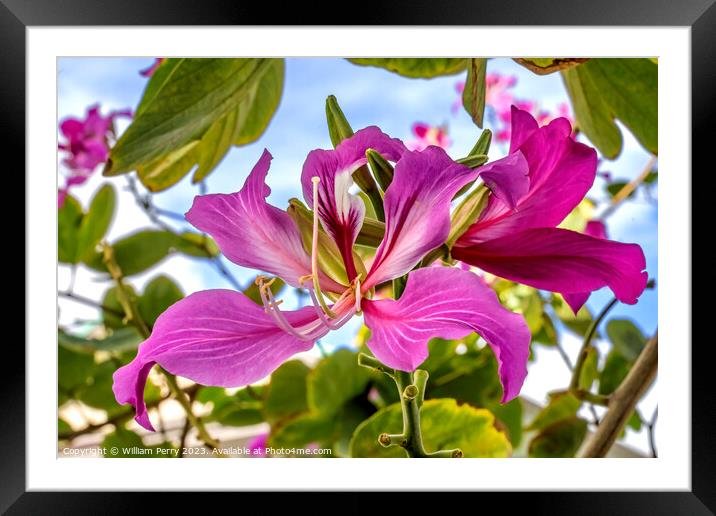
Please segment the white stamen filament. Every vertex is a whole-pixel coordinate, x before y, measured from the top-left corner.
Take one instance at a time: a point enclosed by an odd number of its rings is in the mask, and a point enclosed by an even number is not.
[[[280,328],[289,334],[303,341],[314,341],[328,333],[328,330],[321,326],[313,327],[309,324],[300,331],[296,329],[292,326],[278,307],[278,303],[274,299],[270,288],[266,288],[266,285],[262,283],[259,287],[259,292],[265,308],[271,315]]]
[[[312,176],[313,190],[313,231],[312,238],[311,261],[312,276],[314,289],[318,303],[328,316],[333,318],[338,317],[328,306],[324,298],[320,287],[318,271],[318,245],[319,231],[318,208],[318,185],[320,181],[320,177]]]

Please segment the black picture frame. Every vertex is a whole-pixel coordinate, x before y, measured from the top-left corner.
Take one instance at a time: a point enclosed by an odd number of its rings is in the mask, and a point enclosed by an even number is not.
[[[394,1],[388,4],[368,0],[355,7],[311,4],[310,10],[302,2],[269,7],[264,3],[218,0],[187,1],[149,0],[0,0],[0,68],[4,76],[0,83],[0,101],[3,122],[0,126],[0,137],[5,155],[19,158],[14,170],[24,170],[25,126],[25,29],[32,26],[157,25],[293,25],[297,19],[313,25],[470,25],[687,26],[691,28],[692,116],[692,169],[713,175],[713,162],[710,157],[716,101],[716,0],[535,0],[520,2],[513,0],[454,0],[443,5],[427,0]],[[716,509],[716,460],[712,426],[716,416],[708,351],[713,344],[709,339],[698,341],[694,331],[692,353],[692,488],[691,492],[489,493],[465,494],[479,501],[478,510],[488,499],[512,510],[522,506],[534,514],[607,514],[690,515],[713,514]],[[6,339],[3,360],[5,364],[0,392],[2,412],[0,419],[0,510],[12,514],[110,514],[136,510],[155,497],[147,493],[88,493],[26,492],[25,391],[25,351]],[[709,205],[712,190],[700,186],[692,192],[692,236],[704,234],[707,217],[696,217],[696,207]],[[364,512],[374,507],[373,496],[354,494],[340,506],[319,503],[315,498],[310,509],[346,507],[350,512]],[[421,495],[389,497],[380,502],[381,512],[398,503],[404,509],[423,499]],[[176,492],[160,498],[164,512],[187,507],[187,497]],[[691,249],[693,271],[707,271],[714,261],[710,252],[696,253]],[[692,298],[692,323],[707,320],[710,303],[698,303]],[[443,500],[453,505],[455,494],[442,494]],[[205,496],[195,495],[196,500],[208,500]]]

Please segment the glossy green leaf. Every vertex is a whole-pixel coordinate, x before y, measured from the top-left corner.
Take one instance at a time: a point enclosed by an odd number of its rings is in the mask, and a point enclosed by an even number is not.
[[[204,387],[198,393],[196,399],[203,403],[212,402],[212,410],[206,419],[216,421],[227,426],[242,426],[258,424],[264,421],[263,412],[263,404],[261,396],[262,387],[254,387],[241,389],[232,395],[228,394],[224,388],[216,387]]]
[[[485,105],[486,86],[485,81],[487,58],[472,58],[468,60],[467,67],[468,73],[462,97],[463,106],[470,115],[473,121],[478,127],[482,128]]]
[[[578,380],[578,387],[583,390],[589,391],[592,385],[599,375],[598,367],[599,355],[598,349],[594,347],[590,347],[587,352],[587,356],[583,365],[580,376]]]
[[[624,319],[612,319],[607,323],[606,332],[615,349],[629,362],[634,362],[640,354],[646,343],[647,339],[632,321]]]
[[[164,275],[159,275],[151,280],[145,287],[143,292],[138,300],[137,307],[142,320],[151,328],[154,324],[158,316],[162,313],[170,306],[184,297],[182,290],[173,280]]]
[[[244,144],[255,140],[265,129],[277,106],[283,83],[283,59],[196,58],[168,59],[149,81],[133,121],[110,152],[110,158],[105,168],[104,175],[116,175],[136,169],[144,185],[152,191],[164,190],[178,181],[198,163],[195,182],[206,176],[221,160],[232,144]]]
[[[267,421],[273,423],[282,419],[299,414],[308,410],[306,387],[306,379],[310,369],[303,363],[297,360],[292,360],[285,363],[272,373],[271,380],[264,403],[264,413]]]
[[[126,327],[124,319],[124,309],[118,299],[116,287],[110,287],[105,293],[102,300],[102,306],[108,309],[103,311],[102,317],[105,327],[113,329],[118,329]],[[125,289],[129,296],[133,298],[135,302],[138,298],[137,294],[131,285],[125,285]]]
[[[220,255],[220,251],[215,241],[209,235],[188,231],[179,234],[175,246],[177,251],[192,257],[205,258],[213,258]]]
[[[569,306],[564,300],[562,296],[555,294],[552,299],[552,305],[557,316],[566,327],[573,332],[581,336],[585,336],[593,320],[592,315],[585,305],[575,315]],[[599,338],[599,333],[595,332],[595,338]]]
[[[577,126],[581,130],[606,158],[613,159],[618,156],[622,148],[622,136],[610,113],[609,107],[601,95],[588,70],[582,65],[561,72],[575,115]]]
[[[648,59],[624,58],[607,58],[603,59],[592,59],[583,65],[588,69],[592,80],[609,107],[613,115],[623,123],[646,149],[654,154],[658,154],[658,66]]]
[[[307,391],[308,406],[311,411],[323,414],[333,414],[345,403],[364,392],[371,377],[371,371],[358,365],[356,353],[345,349],[340,349],[319,362],[308,376]]]
[[[159,230],[141,230],[112,243],[115,258],[124,276],[129,276],[143,272],[159,263],[173,252],[176,246],[177,236],[169,231]],[[102,254],[98,252],[92,255],[85,263],[88,267],[101,272],[107,272],[106,266],[103,262]]]
[[[96,351],[106,351],[120,353],[136,350],[139,344],[144,340],[134,327],[126,326],[114,330],[110,330],[109,334],[103,339],[94,339],[81,337],[69,334],[61,330],[58,331],[58,341],[60,345],[70,350],[82,353],[90,353]]]
[[[518,447],[522,441],[523,427],[522,419],[523,413],[522,400],[518,397],[505,404],[497,402],[486,407],[496,417],[496,427],[500,430],[504,430],[509,439],[513,449]]]
[[[658,154],[658,66],[649,59],[633,58],[594,58],[581,65],[562,72],[575,113],[578,126],[595,145],[605,157],[613,159],[621,152],[622,138],[614,120],[618,119],[631,131],[639,142],[650,152]]]
[[[93,354],[74,351],[61,344],[58,347],[58,387],[67,393],[71,393],[76,389],[84,385],[86,385],[95,367],[95,363]]]
[[[356,65],[380,67],[405,77],[416,78],[430,78],[447,75],[453,75],[464,71],[467,65],[467,59],[461,58],[350,58],[349,61]]]
[[[632,365],[628,360],[624,358],[622,354],[615,349],[613,349],[607,354],[604,366],[599,376],[599,394],[608,395],[615,391],[626,377]]]
[[[528,452],[530,457],[545,458],[569,458],[575,455],[582,443],[586,435],[587,429],[587,423],[585,420],[575,417],[558,421],[542,430],[530,443]]]
[[[88,211],[83,217],[78,236],[77,259],[82,260],[95,250],[96,246],[105,235],[109,228],[114,214],[116,202],[116,194],[112,184],[106,184],[97,191],[92,200]]]
[[[62,207],[58,209],[58,260],[62,263],[74,264],[78,263],[78,249],[79,233],[84,214],[80,204],[72,195],[67,195]]]
[[[494,426],[495,418],[487,409],[478,409],[468,405],[459,405],[452,399],[426,400],[421,410],[422,435],[427,450],[460,448],[466,457],[508,457],[511,453],[511,445],[506,435]],[[378,442],[378,436],[382,433],[400,433],[402,429],[402,411],[398,403],[379,411],[361,424],[356,430],[350,444],[351,457],[407,457],[406,451],[399,447],[384,448]]]
[[[549,403],[537,415],[527,428],[529,430],[542,430],[556,422],[576,416],[577,412],[581,405],[581,401],[567,393],[561,392],[560,393],[551,394]]]
[[[334,439],[336,432],[336,424],[333,418],[329,416],[305,413],[273,428],[269,436],[268,445],[274,448],[291,447],[301,447],[314,442],[325,443],[329,443]]]

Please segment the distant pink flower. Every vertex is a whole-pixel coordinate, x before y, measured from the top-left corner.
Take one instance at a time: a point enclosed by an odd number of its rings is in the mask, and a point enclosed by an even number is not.
[[[485,104],[499,113],[505,111],[509,111],[510,107],[514,100],[514,96],[508,90],[516,84],[517,78],[514,76],[509,76],[496,73],[488,73],[485,78],[486,89],[485,96]]]
[[[443,126],[434,127],[424,123],[418,122],[413,124],[412,131],[416,139],[406,142],[406,146],[409,150],[420,151],[431,145],[437,146],[445,149],[449,147],[452,142],[448,137],[446,128]]]
[[[90,177],[98,165],[105,162],[109,155],[109,148],[110,138],[114,137],[114,119],[121,116],[130,117],[132,112],[128,110],[110,112],[106,117],[100,114],[99,105],[93,105],[88,110],[85,119],[67,118],[60,123],[60,131],[64,140],[58,144],[58,148],[64,155],[62,162],[69,174],[64,187],[58,192],[58,205],[61,207],[70,187],[82,184]]]
[[[140,75],[144,77],[151,77],[153,74],[166,59],[167,58],[156,58],[153,64],[147,68],[140,71]]]
[[[266,448],[269,435],[268,433],[262,433],[255,437],[247,443],[247,448],[249,449],[251,457],[266,457],[267,455]]]

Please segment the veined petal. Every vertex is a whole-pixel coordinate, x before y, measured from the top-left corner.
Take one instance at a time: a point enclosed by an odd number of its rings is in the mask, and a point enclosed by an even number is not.
[[[536,123],[529,114],[513,107],[512,113],[513,123],[522,129],[517,133],[513,132],[511,154],[519,151],[524,155],[529,167],[529,190],[513,207],[498,196],[492,196],[477,222],[457,241],[456,246],[467,246],[483,242],[529,228],[544,227],[556,227],[584,197],[595,179],[597,162],[596,152],[590,147],[571,139],[571,124],[564,118],[557,118],[544,127],[535,130]]]
[[[523,154],[519,150],[503,158],[490,163],[479,168],[479,176],[495,196],[512,209],[516,207],[519,200],[523,198],[529,190],[529,166]]]
[[[453,197],[462,186],[475,179],[479,172],[454,162],[442,148],[431,146],[420,152],[407,151],[396,164],[393,179],[385,194],[384,203],[386,218],[385,236],[378,249],[364,285],[364,291],[381,282],[401,276],[411,270],[428,252],[444,243],[448,236],[450,228],[450,204]]]
[[[150,338],[141,344],[135,360],[115,372],[113,390],[119,404],[132,404],[137,411],[136,421],[146,428],[152,430],[146,411],[143,392],[149,370],[156,362],[171,373],[185,377],[204,385],[227,387],[236,387],[249,384],[265,377],[291,356],[311,348],[314,342],[296,338],[278,327],[274,319],[259,306],[242,294],[231,290],[209,290],[195,293],[174,304],[157,319]],[[282,313],[294,327],[319,325],[314,308],[307,307],[299,311]]]
[[[584,292],[582,293],[564,293],[562,294],[565,300],[575,314],[577,313],[586,302],[592,292]],[[596,238],[607,239],[607,234],[606,227],[604,223],[598,220],[592,220],[587,222],[586,226],[583,232],[586,235]]]
[[[304,249],[299,230],[289,214],[267,203],[265,199],[270,193],[270,189],[264,182],[273,156],[265,150],[249,175],[240,191],[233,194],[210,194],[195,197],[192,207],[186,214],[186,219],[194,226],[212,236],[225,256],[238,265],[257,269],[280,277],[295,288],[300,286],[298,279],[302,276],[311,274],[310,258]],[[342,292],[344,288],[322,275],[320,285],[328,290]]]
[[[524,231],[469,247],[454,248],[452,252],[453,257],[501,277],[537,288],[568,294],[581,294],[608,286],[620,301],[629,304],[634,304],[645,288],[647,281],[645,255],[638,244],[627,244],[593,237],[568,230],[556,228],[537,228]],[[578,297],[572,299],[576,304],[582,299]]]
[[[406,149],[400,140],[392,139],[373,125],[357,132],[351,137],[343,141],[333,150],[314,150],[309,153],[303,167],[301,179],[303,188],[304,197],[309,206],[313,207],[313,176],[320,179],[318,186],[318,215],[327,234],[336,242],[345,263],[350,281],[356,277],[356,271],[352,254],[352,247],[361,228],[365,214],[365,206],[361,198],[348,192],[353,183],[352,173],[367,162],[365,154],[367,149],[372,148],[391,161],[397,161]]]
[[[410,272],[404,293],[397,301],[390,299],[363,302],[366,325],[371,329],[371,337],[367,345],[379,360],[389,366],[404,371],[414,371],[428,356],[428,340],[434,337],[453,339],[461,338],[473,332],[479,333],[493,349],[498,362],[498,373],[503,386],[503,404],[518,395],[527,372],[526,367],[529,352],[530,332],[523,317],[502,307],[496,295],[478,275],[458,269],[442,268],[423,268]]]

